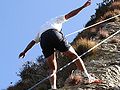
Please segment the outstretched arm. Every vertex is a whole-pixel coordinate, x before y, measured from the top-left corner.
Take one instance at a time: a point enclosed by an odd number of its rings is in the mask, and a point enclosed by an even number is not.
[[[27,46],[24,51],[19,54],[19,59],[20,57],[24,58],[27,51],[31,49],[35,44],[35,41],[33,39]]]
[[[65,18],[66,20],[76,15],[84,8],[90,5],[91,4],[91,0],[88,0],[83,6],[76,9],[65,15]]]

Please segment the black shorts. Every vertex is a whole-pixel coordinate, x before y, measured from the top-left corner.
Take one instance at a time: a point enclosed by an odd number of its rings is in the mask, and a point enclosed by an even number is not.
[[[64,37],[62,33],[54,29],[50,29],[42,33],[40,40],[40,44],[42,49],[42,51],[45,57],[46,58],[53,54],[55,50],[57,50],[61,52],[64,52],[69,50],[70,46],[70,45]]]

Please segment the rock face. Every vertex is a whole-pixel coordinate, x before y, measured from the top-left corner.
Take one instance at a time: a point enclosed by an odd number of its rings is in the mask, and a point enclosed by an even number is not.
[[[114,36],[114,37],[103,43],[103,44],[98,47],[98,51],[97,51],[96,55],[95,55],[84,60],[86,67],[89,73],[93,73],[102,80],[103,80],[103,83],[99,84],[90,84],[86,85],[80,84],[73,86],[65,86],[61,89],[58,90],[120,90],[120,33]],[[120,23],[116,22],[113,22],[109,23],[102,25],[102,29],[103,29],[109,32],[109,36],[110,35],[119,30],[120,30]],[[99,40],[96,35],[96,37],[95,40],[99,42],[103,40]]]

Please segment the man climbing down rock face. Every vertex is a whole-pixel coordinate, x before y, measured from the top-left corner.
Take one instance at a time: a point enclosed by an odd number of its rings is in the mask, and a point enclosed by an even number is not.
[[[71,58],[72,59],[78,58],[77,59],[75,62],[75,63],[77,67],[81,72],[84,78],[87,78],[89,84],[90,83],[95,82],[96,80],[95,78],[88,74],[88,73],[82,60],[77,54],[73,48],[66,40],[63,35],[61,31],[62,29],[62,24],[69,20],[71,18],[76,15],[83,9],[91,4],[91,0],[88,0],[83,6],[76,9],[67,14],[56,18],[51,20],[46,23],[41,27],[41,31],[37,34],[36,38],[29,43],[23,52],[20,53],[19,58],[22,57],[23,59],[27,51],[31,49],[35,44],[40,42],[41,47],[44,55],[46,59],[46,62],[49,67],[49,71],[51,75],[52,74],[54,75],[49,79],[50,81],[51,87],[53,90],[57,88],[56,85],[56,79],[57,65],[55,53],[55,50],[57,50],[61,52],[65,55]]]

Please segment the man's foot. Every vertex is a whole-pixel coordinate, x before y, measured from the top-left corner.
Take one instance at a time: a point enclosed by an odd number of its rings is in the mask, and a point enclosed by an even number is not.
[[[97,78],[94,74],[90,74],[89,77],[85,78],[84,79],[84,83],[87,84],[97,83],[98,84],[103,82],[103,81]]]

